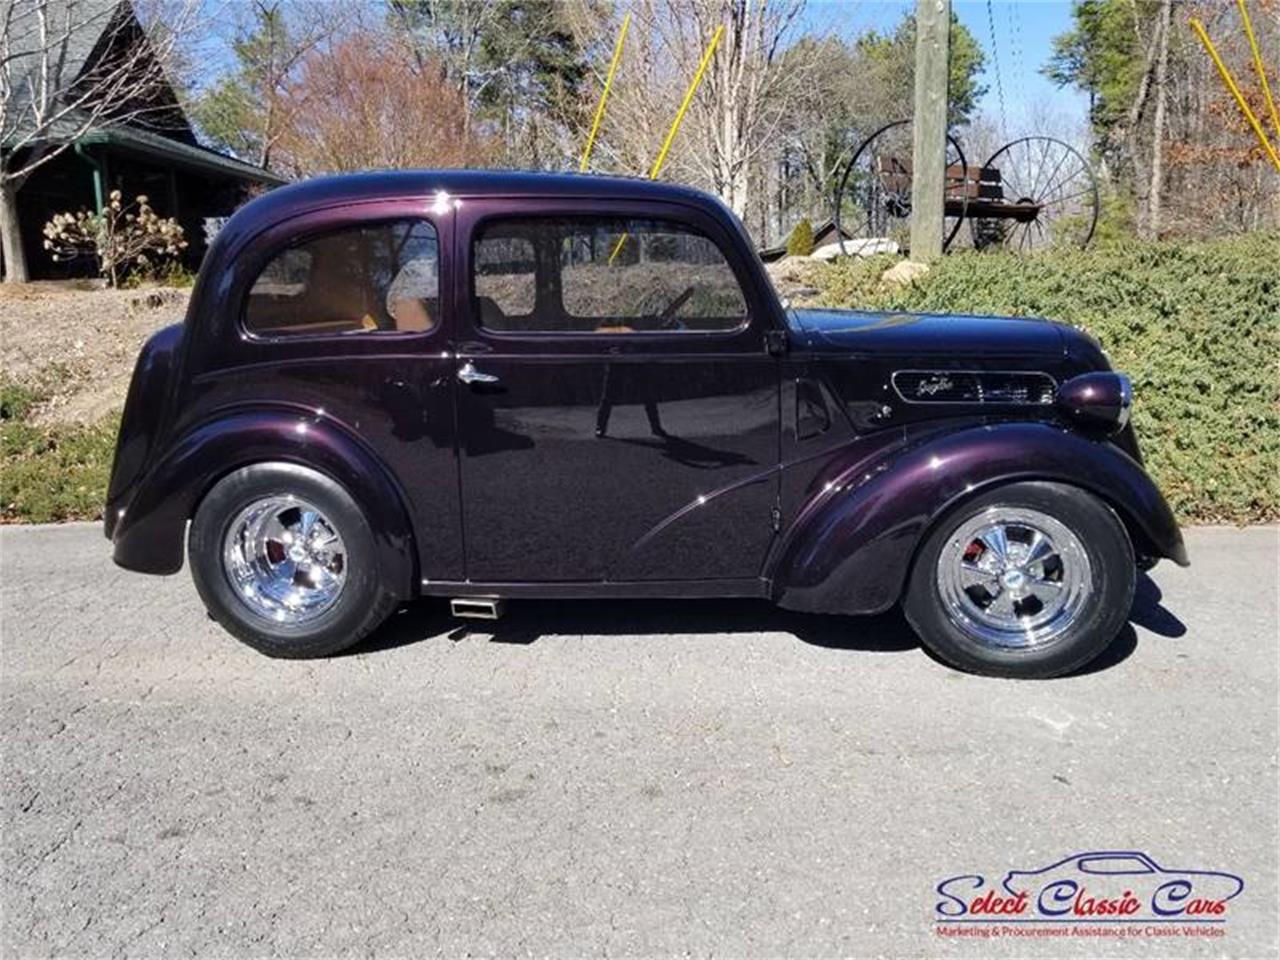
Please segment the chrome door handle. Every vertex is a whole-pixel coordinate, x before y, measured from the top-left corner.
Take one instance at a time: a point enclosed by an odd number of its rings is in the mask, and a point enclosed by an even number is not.
[[[457,374],[458,379],[467,384],[493,384],[498,383],[500,378],[496,375],[484,373],[476,369],[471,361],[467,361],[458,369]]]

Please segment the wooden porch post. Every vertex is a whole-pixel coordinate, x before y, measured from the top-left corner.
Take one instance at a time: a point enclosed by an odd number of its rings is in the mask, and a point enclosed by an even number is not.
[[[95,212],[100,215],[103,211],[106,203],[105,167],[105,158],[100,159],[92,154],[79,140],[73,144],[73,150],[76,155],[89,164],[91,168],[95,202]]]

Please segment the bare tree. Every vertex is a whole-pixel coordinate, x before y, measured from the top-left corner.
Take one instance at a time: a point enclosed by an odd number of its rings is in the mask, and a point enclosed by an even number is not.
[[[440,71],[441,77],[452,85],[464,98],[464,129],[470,133],[477,104],[499,67],[483,63],[482,47],[485,36],[500,25],[502,8],[491,0],[388,0],[391,23],[412,38],[411,49],[420,70],[431,64]]]
[[[1162,138],[1162,169],[1159,229],[1163,236],[1202,236],[1228,232],[1275,228],[1280,222],[1280,197],[1275,170],[1223,84],[1214,65],[1190,30],[1178,28],[1182,13],[1177,8],[1168,38],[1167,96],[1169,100]],[[1241,27],[1236,5],[1201,3],[1193,11],[1204,20],[1218,50],[1257,116],[1264,117],[1267,108],[1253,69],[1252,51]],[[1264,62],[1270,70],[1280,52],[1280,6],[1251,4],[1253,25]]]
[[[421,71],[428,64],[464,97],[466,130],[500,133],[503,149],[502,161],[519,167],[556,167],[575,152],[572,134],[583,108],[581,87],[600,38],[599,25],[607,20],[609,12],[601,0],[388,0],[387,22],[395,34],[408,39]]]
[[[174,59],[186,37],[196,30],[200,0],[160,0],[136,16],[134,5],[108,0],[0,0],[0,229],[6,282],[25,282],[29,277],[18,216],[17,193],[28,177],[91,131],[129,123],[162,128],[181,114],[166,78],[166,66]]]
[[[203,92],[194,105],[194,114],[203,132],[213,143],[265,169],[273,169],[273,155],[290,119],[284,115],[285,97],[301,62],[310,52],[351,28],[360,8],[344,8],[319,0],[294,0],[286,6],[281,0],[255,0],[250,4],[236,4],[239,17],[234,36],[224,40],[237,58],[237,70],[223,74]]]
[[[624,56],[621,81],[616,87],[596,153],[602,165],[637,175],[645,172],[655,157],[683,95],[718,27],[725,30],[666,165],[676,179],[710,188],[743,217],[752,198],[762,199],[765,159],[774,157],[782,142],[780,131],[803,86],[782,69],[782,55],[795,31],[805,0],[692,0],[674,5],[663,0],[636,0],[630,6],[634,19]]]
[[[1275,188],[1275,170],[1194,33],[1185,27],[1188,14],[1200,18],[1256,116],[1265,116],[1266,104],[1256,75],[1251,45],[1242,27],[1238,5],[1204,0],[1129,0],[1108,5],[1109,17],[1097,18],[1077,10],[1075,28],[1055,40],[1055,53],[1046,69],[1049,76],[1088,92],[1095,154],[1100,158],[1100,171],[1117,196],[1116,214],[1126,215],[1131,199],[1135,228],[1141,237],[1195,236],[1274,227],[1280,220],[1280,191]],[[1254,4],[1252,23],[1264,65],[1274,64],[1280,45],[1280,8],[1273,2]]]
[[[772,149],[776,136],[799,91],[801,85],[789,83],[779,61],[803,9],[805,0],[697,0],[686,5],[672,6],[658,27],[667,35],[669,50],[690,77],[719,26],[725,27],[721,42],[704,80],[705,88],[694,102],[694,125],[690,156],[717,193],[741,218],[746,216],[754,169],[764,153]]]
[[[830,217],[837,178],[854,147],[868,132],[883,123],[882,117],[897,118],[902,100],[872,104],[880,89],[867,81],[867,66],[847,41],[835,35],[816,36],[803,36],[784,52],[782,67],[787,85],[789,106],[781,127],[783,145],[775,161],[777,220],[774,232],[786,233],[792,222],[801,216],[816,220]]]
[[[357,32],[330,46],[314,49],[300,61],[297,79],[288,84],[280,101],[282,121],[278,150],[281,163],[298,176],[383,168],[472,166],[487,160],[487,142],[465,128],[463,95],[447,81],[431,58],[417,59],[407,45],[383,34]],[[371,59],[367,52],[376,47],[381,54]]]
[[[640,0],[631,7],[634,20],[626,40],[621,64],[592,158],[592,169],[641,176],[653,162],[672,114],[679,102],[681,77],[652,26],[655,0]],[[570,1],[565,7],[576,32],[585,33],[594,31],[614,39],[620,28],[621,12],[610,22],[598,25],[588,4]],[[592,107],[604,84],[607,57],[590,64],[591,77],[587,84],[587,95]],[[585,127],[577,132],[579,143],[586,136]]]
[[[1140,227],[1140,234],[1147,239],[1156,239],[1159,235],[1161,224],[1161,194],[1163,189],[1165,120],[1167,100],[1167,81],[1169,57],[1169,33],[1171,22],[1172,0],[1163,0],[1157,25],[1159,44],[1155,60],[1154,89],[1155,104],[1151,140],[1150,178],[1147,215]]]

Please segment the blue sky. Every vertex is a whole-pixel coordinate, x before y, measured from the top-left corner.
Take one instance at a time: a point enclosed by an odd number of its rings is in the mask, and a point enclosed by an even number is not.
[[[1052,38],[1072,27],[1070,0],[993,0],[989,19],[987,0],[953,0],[953,9],[959,19],[978,40],[987,56],[985,83],[989,89],[982,108],[999,120],[999,101],[991,38],[993,22],[1009,133],[1014,136],[1038,131],[1029,128],[1043,122],[1079,125],[1088,113],[1086,96],[1070,88],[1060,89],[1038,72],[1050,55]],[[856,35],[866,29],[890,30],[916,6],[914,0],[811,0],[806,17],[814,29],[831,29]]]

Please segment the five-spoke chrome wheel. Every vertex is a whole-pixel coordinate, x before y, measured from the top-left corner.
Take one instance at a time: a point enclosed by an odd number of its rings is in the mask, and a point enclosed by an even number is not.
[[[239,512],[226,529],[222,553],[224,571],[235,593],[255,614],[283,624],[300,624],[312,621],[333,607],[343,590],[348,573],[346,548],[338,528],[312,504],[290,494],[257,499]]]
[[[994,506],[962,523],[947,541],[938,558],[936,573],[938,590],[950,622],[977,642],[995,648],[1039,648],[1065,634],[1088,604],[1092,584],[1090,558],[1079,537],[1059,521],[1040,511],[1027,508]]]

